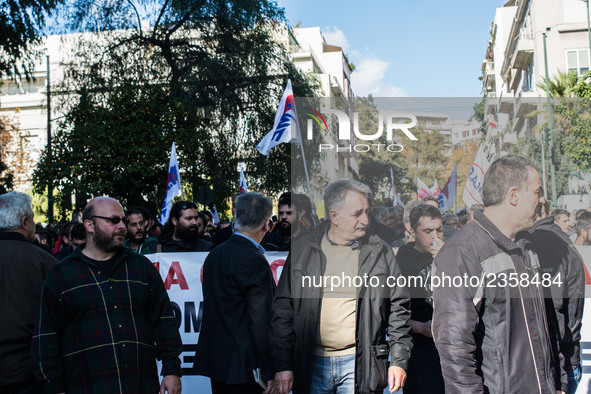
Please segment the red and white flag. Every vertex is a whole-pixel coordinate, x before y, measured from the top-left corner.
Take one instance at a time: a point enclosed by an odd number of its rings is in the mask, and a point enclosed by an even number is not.
[[[417,199],[420,200],[428,196],[433,196],[428,186],[421,180],[417,176]]]
[[[440,196],[438,195],[442,192],[441,191],[439,187],[436,179],[435,178],[434,184],[430,189],[431,194],[435,197]]]

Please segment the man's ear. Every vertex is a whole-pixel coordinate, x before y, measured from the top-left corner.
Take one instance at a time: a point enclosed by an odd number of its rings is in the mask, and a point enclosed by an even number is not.
[[[91,220],[86,220],[83,222],[86,232],[89,233],[93,234],[95,232],[94,229],[94,222]]]
[[[329,213],[329,220],[332,221],[330,222],[336,226],[337,224],[338,226],[338,213],[334,210],[330,210]]]
[[[20,224],[21,226],[24,230],[28,230],[30,227],[31,226],[35,227],[35,222],[31,218],[27,216],[23,216],[23,217]]]
[[[297,221],[299,222],[301,221],[303,217],[305,212],[303,211],[299,212],[298,211],[297,217]]]
[[[178,223],[178,219],[177,219],[173,217],[172,216],[171,221],[174,227],[176,227]]]
[[[506,197],[511,205],[516,206],[519,200],[519,190],[517,187],[513,186],[508,191],[506,195]]]

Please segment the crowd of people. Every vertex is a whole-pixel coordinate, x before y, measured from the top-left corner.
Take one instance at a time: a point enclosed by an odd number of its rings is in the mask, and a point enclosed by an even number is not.
[[[96,197],[86,205],[79,222],[68,222],[56,233],[35,227],[30,197],[17,191],[0,196],[0,313],[5,327],[0,334],[0,393],[98,393],[181,392],[181,340],[167,293],[159,273],[144,254],[175,252],[209,252],[203,266],[203,313],[194,367],[196,373],[211,378],[212,393],[375,393],[403,389],[405,393],[574,393],[581,378],[580,338],[584,302],[585,266],[576,246],[591,245],[591,211],[550,210],[543,194],[537,165],[520,156],[506,156],[492,163],[483,181],[483,205],[441,215],[437,199],[429,197],[393,207],[372,207],[370,188],[357,181],[341,180],[330,183],[324,191],[325,220],[317,219],[307,196],[288,192],[281,195],[276,206],[261,193],[237,193],[232,200],[232,222],[214,225],[214,214],[187,200],[174,203],[167,222],[160,226],[152,213],[141,207],[124,208],[114,198]],[[289,251],[277,285],[264,255],[266,251]],[[158,379],[155,359],[162,360],[162,379]]]

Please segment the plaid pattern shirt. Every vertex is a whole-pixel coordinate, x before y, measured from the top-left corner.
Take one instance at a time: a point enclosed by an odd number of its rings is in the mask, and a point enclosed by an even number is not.
[[[155,358],[162,360],[162,375],[182,375],[179,356],[182,350],[182,344],[168,295],[158,272],[148,259],[128,249],[122,249],[115,258],[112,273],[108,276],[82,254],[80,248],[52,270],[43,285],[38,325],[33,338],[32,355],[37,379],[43,382],[45,393],[156,393],[160,389]]]

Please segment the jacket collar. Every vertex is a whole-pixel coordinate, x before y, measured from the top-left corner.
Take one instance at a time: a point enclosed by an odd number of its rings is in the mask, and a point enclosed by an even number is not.
[[[515,241],[513,241],[507,237],[484,215],[482,210],[478,210],[473,213],[474,220],[478,225],[486,231],[497,245],[507,253],[517,250],[523,250],[518,244],[519,241],[523,239],[531,241],[530,234],[526,231],[519,232],[516,236]]]
[[[300,238],[307,243],[312,247],[317,249],[321,249],[321,243],[322,239],[328,231],[330,224],[330,220],[325,220],[315,229],[308,235],[305,235]],[[360,249],[368,247],[373,249],[377,251],[382,247],[385,242],[375,235],[367,235],[367,234],[358,240],[359,245],[358,248]]]
[[[0,233],[0,240],[14,240],[27,242],[32,243],[25,236],[20,233],[13,231],[3,231],[1,232]]]
[[[242,241],[246,240],[254,247],[258,250],[258,252],[264,255],[265,251],[265,250],[260,244],[250,237],[238,231],[235,231],[231,238],[237,241]]]
[[[91,265],[96,267],[92,260],[82,253],[82,249],[84,248],[85,244],[79,247],[70,255],[70,259],[78,259],[86,264]],[[122,247],[119,251],[114,257],[114,261],[113,268],[114,269],[124,260],[128,257],[132,250],[127,248]]]

